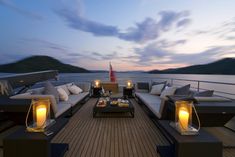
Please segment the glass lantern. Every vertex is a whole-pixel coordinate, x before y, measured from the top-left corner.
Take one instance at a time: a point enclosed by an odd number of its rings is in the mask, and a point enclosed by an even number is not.
[[[131,80],[128,80],[126,83],[126,88],[132,88],[133,86],[133,84]]]
[[[95,80],[94,83],[94,88],[100,88],[101,81],[99,80]]]
[[[27,131],[32,132],[44,132],[49,125],[52,124],[53,121],[50,118],[50,100],[48,99],[33,99],[27,115],[26,120],[26,125]],[[31,112],[33,115],[32,124],[30,125],[28,125],[28,117]]]
[[[174,128],[182,135],[194,135],[198,134],[199,129],[195,129],[192,125],[192,109],[194,108],[193,101],[179,100],[175,102],[175,122],[173,124]],[[196,110],[195,111],[196,113]],[[200,125],[200,122],[199,123]]]

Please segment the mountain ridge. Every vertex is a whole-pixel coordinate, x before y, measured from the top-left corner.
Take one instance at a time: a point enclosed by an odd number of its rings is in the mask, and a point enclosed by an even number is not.
[[[0,72],[11,73],[20,73],[31,72],[49,70],[57,70],[61,73],[86,73],[90,72],[90,71],[80,67],[78,67],[68,64],[63,63],[56,59],[52,57],[48,56],[40,56],[36,55],[38,56],[33,56],[25,58],[21,60],[17,61],[13,63],[4,64],[0,65]]]
[[[160,70],[154,70],[148,71],[148,73],[155,74],[216,74],[231,75],[235,75],[235,58],[223,58],[225,59],[218,60],[214,62],[205,64],[194,65],[185,67],[172,69]]]

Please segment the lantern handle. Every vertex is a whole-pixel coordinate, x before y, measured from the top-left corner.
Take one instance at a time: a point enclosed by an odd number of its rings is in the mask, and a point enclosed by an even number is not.
[[[198,114],[194,105],[193,103],[192,106],[194,110],[195,114],[197,118],[198,123],[198,127],[197,131],[199,131],[201,126],[200,120]],[[196,99],[195,98],[195,100],[196,100]]]
[[[29,128],[28,123],[28,117],[31,110],[32,106],[33,103],[31,102],[30,106],[27,113],[25,122],[27,130]]]

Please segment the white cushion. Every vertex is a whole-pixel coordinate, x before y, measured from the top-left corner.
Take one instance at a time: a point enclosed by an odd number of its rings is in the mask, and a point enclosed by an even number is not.
[[[68,95],[65,90],[61,87],[58,87],[57,90],[59,94],[59,99],[62,101],[68,101]]]
[[[175,91],[176,91],[176,87],[166,87],[162,92],[160,96],[160,98],[164,98],[163,99],[167,96],[174,95]]]
[[[164,89],[165,84],[159,84],[157,85],[153,85],[151,90],[150,93],[151,94],[156,95],[160,95],[162,91],[163,87]]]
[[[70,85],[72,86],[68,86],[69,91],[73,94],[78,94],[82,93],[82,89],[75,85]]]

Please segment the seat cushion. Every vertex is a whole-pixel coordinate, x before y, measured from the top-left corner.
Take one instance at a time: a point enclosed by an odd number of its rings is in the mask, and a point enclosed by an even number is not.
[[[71,93],[76,95],[77,94],[83,93],[82,92],[83,90],[74,84],[73,85],[67,86],[69,90]]]
[[[62,101],[58,103],[57,106],[58,109],[56,113],[55,114],[55,118],[59,117],[61,115],[70,109],[71,109],[71,104],[67,102],[63,101]]]
[[[136,95],[153,113],[159,118],[161,118],[161,109],[160,111],[161,105],[164,105],[161,102],[161,100],[159,96],[148,94],[150,93],[141,93],[137,92]]]
[[[164,97],[169,96],[174,95],[176,88],[177,87],[168,87],[166,88],[162,91],[162,92],[160,96],[160,98],[166,98]]]
[[[68,97],[69,98],[66,92],[62,87],[58,87],[57,90],[59,94],[59,97],[60,101],[68,101]]]
[[[160,95],[162,91],[165,86],[165,84],[156,84],[158,85],[153,85],[151,89],[150,94],[156,95]]]
[[[77,95],[70,95],[68,101],[68,103],[70,103],[72,107],[74,106],[82,100],[87,96],[90,94],[88,92],[84,92],[82,93],[81,93]]]
[[[58,92],[54,86],[48,81],[45,83],[45,86],[43,94],[48,95],[54,95],[55,98],[57,103],[59,102],[59,96]]]
[[[164,84],[164,88],[163,86],[164,89],[167,83],[167,81],[159,82],[153,81],[151,82],[151,86],[150,91],[154,85],[163,84]]]
[[[176,89],[175,94],[176,95],[189,95],[190,88],[190,84],[183,86]]]
[[[68,84],[66,84],[58,86],[56,87],[59,88],[60,87],[64,89],[64,91],[68,94],[66,95],[70,95],[70,92],[67,87],[68,85],[72,85],[72,83]]]
[[[194,96],[203,97],[212,97],[214,92],[214,90],[205,90],[207,91],[203,91],[195,93]]]

